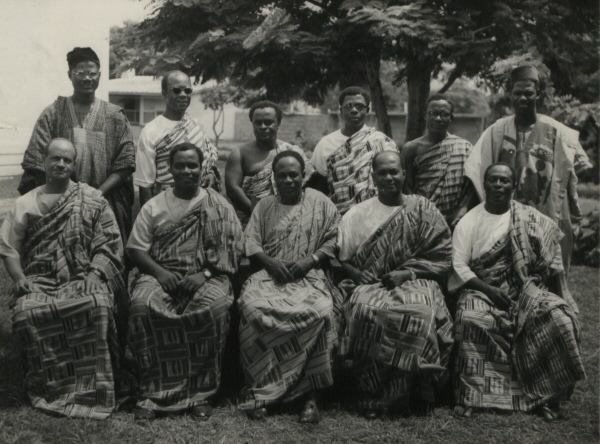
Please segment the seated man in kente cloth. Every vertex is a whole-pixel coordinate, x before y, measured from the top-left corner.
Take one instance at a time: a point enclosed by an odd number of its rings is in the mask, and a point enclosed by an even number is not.
[[[336,205],[342,216],[354,205],[376,195],[377,191],[371,177],[371,161],[373,156],[379,152],[386,150],[399,151],[394,141],[383,133],[372,127],[365,125],[365,119],[369,110],[370,96],[363,88],[354,86],[344,89],[339,95],[340,117],[343,123],[342,128],[322,138],[315,148],[311,162],[314,166],[317,173],[309,185],[327,194]]]
[[[323,194],[310,188],[302,191],[305,163],[299,153],[290,150],[280,153],[274,158],[272,167],[278,194],[263,199],[255,207],[245,233],[247,256],[262,266],[262,270],[252,275],[243,287],[239,302],[241,360],[246,382],[240,409],[247,410],[250,417],[257,419],[266,416],[266,406],[278,402],[287,402],[307,394],[307,399],[300,417],[302,423],[318,423],[317,391],[333,385],[332,362],[337,344],[338,333],[334,308],[339,306],[341,294],[332,286],[319,266],[327,258],[333,257],[339,214],[331,201]]]
[[[458,355],[455,362],[455,401],[465,408],[460,416],[471,417],[475,408],[495,408],[507,410],[528,411],[536,409],[547,421],[559,418],[559,402],[571,394],[575,383],[585,378],[579,343],[579,329],[576,305],[566,290],[560,244],[562,234],[557,224],[534,208],[512,200],[517,174],[509,164],[496,163],[487,168],[483,176],[486,201],[468,212],[457,225],[453,237],[453,260],[454,272],[449,282],[450,291],[459,290],[455,327]]]
[[[426,131],[424,135],[405,144],[402,150],[403,159],[406,166],[406,179],[404,183],[404,194],[410,194],[414,193],[425,197],[435,204],[445,218],[450,227],[454,227],[460,218],[466,214],[469,206],[473,206],[479,202],[472,184],[464,172],[464,164],[472,149],[471,143],[460,137],[448,133],[448,129],[453,117],[454,106],[447,96],[440,94],[434,94],[428,98],[426,105]]]
[[[243,226],[246,225],[254,207],[260,199],[277,193],[273,178],[271,165],[274,158],[278,153],[289,150],[297,151],[307,165],[304,184],[309,180],[314,171],[308,162],[301,148],[277,139],[278,130],[282,120],[283,113],[279,105],[269,101],[256,102],[250,109],[249,117],[253,127],[255,140],[233,150],[228,158],[225,170],[225,182],[227,196],[231,201],[236,209],[239,218]]]
[[[83,183],[74,183],[70,179],[76,160],[77,151],[69,140],[58,138],[50,141],[45,151],[44,164],[46,173],[45,184],[37,187],[17,199],[0,230],[0,255],[15,285],[14,292],[13,330],[26,352],[25,390],[33,406],[47,412],[66,416],[102,419],[109,417],[115,408],[115,365],[119,363],[114,303],[125,304],[125,288],[121,274],[123,270],[123,249],[119,228],[112,210],[100,191]]]
[[[451,267],[451,233],[443,217],[435,205],[422,196],[402,194],[404,175],[402,160],[398,152],[384,151],[373,158],[373,180],[378,190],[378,195],[353,207],[342,219],[338,231],[339,259],[350,278],[339,283],[346,300],[343,308],[345,327],[340,346],[342,362],[357,386],[358,407],[370,420],[389,409],[422,408],[435,403],[435,397],[448,380],[448,365],[453,342],[453,325],[439,284],[445,283]]]
[[[133,281],[129,314],[128,343],[136,359],[140,373],[140,396],[134,414],[135,420],[154,419],[156,412],[173,413],[190,410],[194,417],[207,419],[213,411],[207,401],[217,391],[221,378],[221,359],[229,327],[229,310],[234,300],[230,275],[236,272],[243,245],[243,234],[234,210],[224,197],[211,188],[200,188],[203,152],[193,144],[184,143],[171,148],[169,162],[175,186],[152,198],[143,206],[135,222],[127,248],[134,263],[142,273]]]

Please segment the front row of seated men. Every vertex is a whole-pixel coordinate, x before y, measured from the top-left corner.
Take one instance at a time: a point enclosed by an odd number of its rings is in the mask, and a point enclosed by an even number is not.
[[[548,420],[557,419],[559,402],[570,394],[576,382],[585,378],[579,346],[577,308],[565,285],[559,241],[562,235],[556,224],[536,210],[511,200],[516,172],[507,164],[493,164],[484,174],[486,200],[458,222],[453,238],[443,215],[424,197],[402,194],[404,171],[401,157],[394,151],[383,151],[373,158],[373,179],[379,194],[351,208],[342,219],[333,203],[318,191],[303,188],[305,160],[292,149],[277,154],[271,163],[278,194],[264,198],[255,206],[244,235],[233,207],[216,191],[200,188],[203,153],[189,142],[172,148],[169,161],[175,187],[150,199],[141,209],[126,248],[139,271],[127,293],[123,277],[123,249],[113,212],[97,190],[69,179],[78,154],[67,139],[53,139],[45,152],[46,183],[17,199],[0,232],[0,254],[15,285],[13,327],[26,352],[25,389],[33,405],[45,411],[76,417],[107,418],[116,408],[121,394],[117,382],[124,371],[117,338],[118,317],[126,318],[128,350],[136,357],[138,376],[136,419],[152,419],[158,412],[188,412],[199,419],[211,416],[210,400],[221,383],[221,362],[234,298],[231,284],[243,251],[259,270],[244,283],[238,302],[240,354],[246,384],[239,407],[254,418],[263,418],[271,404],[305,398],[300,422],[318,422],[317,392],[333,385],[336,362],[345,371],[359,408],[369,418],[417,399],[430,404],[444,390],[454,341],[458,347],[453,385],[458,414],[469,418],[475,407],[538,411]],[[338,256],[345,278],[339,282],[326,264]],[[457,307],[454,325],[443,292]]]

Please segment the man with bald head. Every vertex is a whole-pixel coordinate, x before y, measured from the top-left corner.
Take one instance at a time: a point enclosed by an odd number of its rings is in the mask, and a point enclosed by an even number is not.
[[[559,403],[569,396],[576,382],[585,378],[578,333],[577,307],[566,289],[560,243],[562,234],[556,223],[531,206],[521,204],[512,199],[518,173],[510,164],[494,163],[485,170],[483,176],[486,200],[466,214],[458,223],[453,235],[453,272],[448,287],[458,298],[455,329],[458,352],[455,362],[455,402],[464,409],[457,408],[457,414],[469,418],[477,408],[493,408],[505,410],[528,411],[537,410],[547,420],[559,419]]]
[[[536,103],[540,96],[540,77],[536,67],[529,65],[523,65],[512,70],[510,74],[509,91],[514,114],[499,120],[491,126],[482,134],[465,163],[465,173],[473,183],[481,200],[486,201],[483,175],[488,166],[496,162],[504,162],[516,169],[516,178],[514,199],[519,202],[534,207],[557,223],[565,235],[561,242],[564,269],[568,271],[573,244],[574,229],[579,222],[582,216],[578,201],[577,186],[577,176],[592,166],[578,139],[578,132],[569,128],[549,117],[536,112]]]
[[[33,406],[45,411],[67,416],[101,419],[107,418],[115,408],[114,364],[119,362],[114,312],[116,305],[125,300],[125,288],[121,274],[123,270],[123,248],[119,228],[112,210],[100,191],[84,183],[73,182],[70,178],[77,161],[77,150],[68,139],[58,138],[50,141],[44,152],[45,184],[37,187],[17,199],[0,230],[0,255],[13,282],[13,329],[25,350],[27,359],[25,382],[26,391]]]
[[[161,83],[162,93],[166,107],[164,114],[158,116],[144,127],[139,137],[136,155],[136,170],[134,174],[134,184],[139,187],[141,207],[152,197],[174,186],[174,181],[170,172],[169,161],[169,153],[174,146],[183,143],[192,143],[202,151],[204,160],[202,171],[203,180],[201,186],[205,188],[209,187],[220,190],[220,175],[216,165],[218,154],[217,150],[210,142],[201,123],[187,112],[193,92],[191,81],[188,75],[180,71],[172,71],[164,75]]]
[[[405,408],[416,407],[409,400],[418,400],[417,405],[435,402],[435,396],[448,378],[447,367],[453,342],[452,324],[441,289],[445,284],[451,265],[451,234],[445,219],[432,202],[419,195],[403,195],[404,167],[400,154],[393,151],[384,151],[374,156],[372,163],[372,178],[378,192],[376,196],[354,206],[343,216],[338,229],[339,258],[349,278],[340,283],[346,302],[344,307],[345,331],[341,338],[340,352],[345,366],[353,377],[358,390],[358,404],[367,418],[374,418],[380,413],[390,408]]]

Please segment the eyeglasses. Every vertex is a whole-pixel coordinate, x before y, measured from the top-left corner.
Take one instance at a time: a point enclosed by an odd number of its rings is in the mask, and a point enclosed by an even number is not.
[[[367,107],[368,106],[363,104],[357,103],[346,103],[341,107],[347,111],[352,111],[353,108],[360,112],[366,109]]]
[[[75,71],[71,73],[78,79],[83,79],[87,77],[88,77],[93,80],[97,79],[100,75],[100,71],[96,72],[84,71]]]
[[[427,111],[427,116],[430,118],[434,119],[439,116],[440,117],[443,119],[447,119],[450,118],[451,114],[450,112],[444,111],[438,111],[440,112],[432,111]]]
[[[193,89],[188,87],[187,88],[175,87],[171,88],[171,89],[175,95],[180,95],[182,91],[187,95],[191,95],[193,91]]]

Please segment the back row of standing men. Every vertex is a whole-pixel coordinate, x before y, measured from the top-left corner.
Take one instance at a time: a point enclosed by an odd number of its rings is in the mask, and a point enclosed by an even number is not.
[[[453,110],[448,98],[433,95],[427,103],[427,133],[399,150],[390,138],[363,123],[369,107],[369,95],[360,88],[346,88],[339,97],[343,128],[321,139],[309,163],[299,148],[276,139],[283,112],[275,103],[261,102],[249,109],[256,140],[232,151],[226,166],[225,187],[232,206],[218,193],[222,180],[216,166],[217,154],[200,125],[186,113],[191,97],[191,79],[181,72],[168,73],[161,82],[167,110],[143,129],[136,154],[127,120],[119,108],[93,97],[100,78],[98,57],[88,48],[77,48],[67,55],[74,96],[58,98],[39,118],[23,161],[22,196],[1,228],[0,253],[16,285],[14,327],[27,351],[26,389],[34,406],[72,416],[107,417],[115,407],[115,381],[124,369],[119,353],[127,342],[135,356],[139,373],[136,418],[152,418],[156,412],[190,411],[199,418],[211,415],[207,402],[220,384],[220,359],[225,340],[233,296],[230,278],[237,270],[242,249],[261,269],[248,279],[239,298],[241,354],[246,382],[242,407],[255,417],[263,417],[269,404],[309,395],[300,419],[308,423],[319,419],[315,392],[332,384],[332,360],[336,355],[359,387],[359,405],[369,417],[406,401],[410,395],[432,403],[445,382],[452,343],[457,340],[455,399],[469,417],[471,406],[529,410],[540,407],[547,418],[555,418],[557,404],[584,375],[578,344],[576,306],[565,285],[573,231],[571,223],[580,217],[576,191],[577,174],[590,166],[574,131],[535,111],[540,81],[534,67],[518,67],[510,75],[515,114],[489,127],[474,148],[465,140],[447,133]],[[127,244],[128,257],[139,270],[128,298],[124,283],[123,243]],[[337,255],[348,278],[334,283],[320,266]],[[454,328],[442,291],[446,286],[458,302]],[[132,229],[133,182],[140,187],[141,210]],[[244,243],[239,220],[246,226]],[[456,228],[452,244],[449,227]]]

